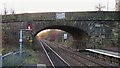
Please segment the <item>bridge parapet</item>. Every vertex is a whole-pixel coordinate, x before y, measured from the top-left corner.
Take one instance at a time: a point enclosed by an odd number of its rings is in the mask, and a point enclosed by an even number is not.
[[[116,11],[94,11],[90,12],[65,12],[65,19],[62,20],[91,20],[89,21],[94,20],[92,21],[97,20],[120,20],[120,16],[119,18],[120,14],[120,12]],[[45,20],[58,20],[60,19],[56,19],[56,13],[54,12],[49,12],[47,13],[29,13],[17,14],[3,15],[2,16],[2,22],[5,23],[3,22],[8,22],[23,21],[30,21]]]

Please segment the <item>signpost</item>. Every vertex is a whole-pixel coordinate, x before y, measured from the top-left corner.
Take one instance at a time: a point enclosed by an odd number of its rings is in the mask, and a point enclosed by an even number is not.
[[[29,26],[28,24],[27,29],[20,29],[20,37],[19,41],[20,45],[20,57],[22,54],[22,41],[23,43],[22,36],[22,32],[24,31],[28,31],[32,30],[30,24]]]
[[[68,36],[67,37],[67,32],[66,34],[65,32],[64,37],[65,46],[67,46],[67,45],[66,41]]]
[[[67,41],[67,34],[64,34],[64,43],[65,41],[66,39]]]
[[[56,13],[56,19],[65,19],[65,13],[63,12],[60,12]]]
[[[20,31],[20,40],[19,38],[20,46],[20,57],[22,53],[22,28]]]

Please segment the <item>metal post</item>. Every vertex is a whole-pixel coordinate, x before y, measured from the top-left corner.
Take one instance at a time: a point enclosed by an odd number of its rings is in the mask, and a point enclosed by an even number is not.
[[[20,31],[20,40],[19,38],[20,46],[20,57],[22,53],[22,28]]]
[[[0,54],[0,68],[2,68],[2,54]]]

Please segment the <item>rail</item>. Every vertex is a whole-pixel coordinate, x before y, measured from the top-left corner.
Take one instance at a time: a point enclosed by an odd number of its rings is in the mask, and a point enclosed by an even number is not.
[[[67,67],[71,66],[60,56],[50,47],[49,46],[49,45],[45,43],[47,42],[42,41],[39,42],[41,43],[44,50],[49,60],[54,68],[56,68],[56,66],[69,66]],[[55,59],[53,59],[54,56]],[[54,55],[53,56],[53,54],[54,54]],[[58,60],[55,60],[56,59]],[[59,62],[58,63],[58,61],[59,61]],[[56,63],[55,64],[55,62],[56,62]]]

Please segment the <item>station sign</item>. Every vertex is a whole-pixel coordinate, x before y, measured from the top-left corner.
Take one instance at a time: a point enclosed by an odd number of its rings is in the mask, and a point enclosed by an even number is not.
[[[66,41],[67,38],[67,34],[64,34],[64,38]]]

